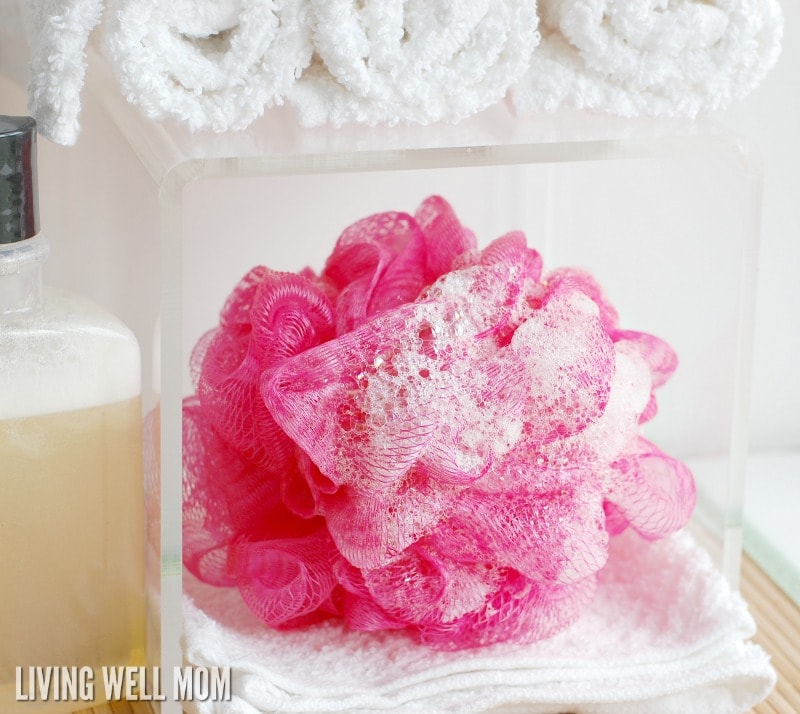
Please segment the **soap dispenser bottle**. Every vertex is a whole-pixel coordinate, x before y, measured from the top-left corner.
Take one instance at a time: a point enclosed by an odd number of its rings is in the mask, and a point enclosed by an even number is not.
[[[0,116],[0,711],[53,714],[85,709],[104,700],[102,667],[143,664],[145,621],[144,588],[144,534],[139,347],[133,334],[117,319],[79,295],[42,288],[42,265],[48,254],[48,242],[39,231],[36,176],[36,126],[32,118]]]

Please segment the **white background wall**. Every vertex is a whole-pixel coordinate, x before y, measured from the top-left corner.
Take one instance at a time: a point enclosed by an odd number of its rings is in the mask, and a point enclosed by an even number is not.
[[[781,4],[786,19],[782,54],[776,67],[759,88],[743,102],[721,115],[722,120],[755,142],[764,160],[765,182],[756,334],[751,427],[751,443],[758,448],[773,448],[785,445],[800,446],[800,364],[796,356],[800,347],[800,186],[800,22],[800,2],[785,0]]]

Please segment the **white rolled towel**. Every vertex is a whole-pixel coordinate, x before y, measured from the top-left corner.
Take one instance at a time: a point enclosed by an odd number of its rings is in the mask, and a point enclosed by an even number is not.
[[[288,97],[299,109],[301,125],[310,126],[328,123],[427,123],[460,120],[498,102],[527,69],[531,54],[538,43],[536,0],[311,0],[315,60],[292,88]]]
[[[79,131],[80,95],[83,87],[86,69],[85,49],[90,33],[100,20],[103,10],[103,0],[21,0],[20,8],[31,46],[30,79],[28,90],[30,111],[36,117],[39,133],[61,144],[75,144]]]
[[[539,0],[542,40],[532,57],[530,68],[511,95],[516,112],[523,114],[569,106],[580,109],[595,109],[624,116],[696,116],[699,112],[719,110],[752,91],[776,62],[780,49],[783,21],[777,0]]]
[[[305,0],[109,0],[104,45],[125,96],[152,118],[173,117],[185,122],[193,129],[221,131],[245,128],[268,107],[282,103],[284,96],[311,59],[312,47]]]

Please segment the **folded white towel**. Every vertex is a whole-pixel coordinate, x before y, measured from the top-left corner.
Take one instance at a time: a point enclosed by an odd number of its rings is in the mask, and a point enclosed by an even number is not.
[[[207,128],[219,131],[245,128],[268,107],[282,103],[283,96],[310,61],[312,53],[310,29],[305,17],[305,0],[119,0],[108,0],[109,8],[105,30],[105,47],[123,91],[129,100],[137,104],[152,118],[174,117],[186,122],[192,129]]]
[[[80,95],[84,82],[86,67],[84,50],[90,33],[101,18],[104,0],[27,0],[22,8],[29,31],[29,39],[31,46],[31,80],[29,86],[30,110],[37,120],[39,132],[56,142],[69,145],[76,141],[79,129]]]
[[[624,116],[694,116],[701,111],[721,109],[752,91],[774,65],[779,54],[783,22],[778,0],[539,0],[542,40],[522,81],[513,89],[512,102],[518,113],[525,114],[543,110],[554,110],[563,104],[582,109],[595,109]]]
[[[628,532],[612,540],[608,566],[602,571],[595,604],[575,625],[551,639],[525,646],[503,645],[459,652],[430,651],[396,632],[348,632],[339,622],[330,621],[302,630],[279,632],[266,629],[241,601],[237,590],[210,588],[187,575],[184,598],[184,639],[186,661],[200,666],[230,666],[233,677],[231,702],[193,702],[188,706],[199,714],[256,714],[262,712],[353,712],[396,711],[453,712],[510,711],[550,714],[568,711],[578,714],[733,714],[746,711],[767,696],[776,678],[762,649],[745,641],[756,629],[741,597],[731,591],[706,554],[686,533],[653,544]]]
[[[498,102],[527,69],[531,53],[538,42],[536,0],[328,0],[311,0],[316,60],[291,90],[290,99],[299,108],[301,124],[308,126],[326,123],[422,123],[459,120]]]

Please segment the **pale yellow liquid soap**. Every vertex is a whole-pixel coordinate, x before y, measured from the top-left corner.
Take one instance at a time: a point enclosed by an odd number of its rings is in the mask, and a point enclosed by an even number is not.
[[[144,505],[142,471],[141,404],[135,380],[118,380],[112,390],[115,402],[86,406],[99,398],[99,386],[129,361],[135,362],[130,341],[102,330],[87,334],[79,330],[56,337],[63,362],[46,377],[41,369],[19,368],[13,380],[4,380],[0,369],[0,509],[0,713],[51,714],[81,710],[105,699],[101,667],[144,664],[145,613],[144,596]],[[29,666],[95,668],[93,700],[65,701],[51,686],[46,703],[27,677]],[[25,387],[37,382],[52,383],[43,413],[26,415],[13,413],[32,403],[21,398]],[[55,334],[39,328],[27,335],[30,342],[53,342]],[[0,320],[0,343],[21,333]],[[66,299],[65,312],[85,305],[78,299]],[[53,389],[62,405],[78,407],[54,411]],[[116,366],[103,369],[100,362],[117,356]],[[16,667],[23,667],[21,687]]]
[[[144,549],[131,534],[141,530],[144,516],[141,489],[141,443],[138,438],[141,413],[138,398],[119,403],[56,414],[0,421],[0,447],[5,475],[0,481],[0,570],[4,582],[0,612],[0,682],[15,685],[15,668],[48,665],[97,667],[131,663],[143,649],[144,615],[141,605],[144,574]]]
[[[141,367],[137,339],[120,320],[90,301],[68,292],[42,290],[41,267],[48,253],[47,242],[38,230],[35,184],[35,128],[29,118],[0,117],[0,714],[53,714],[84,710],[106,699],[101,668],[145,664],[144,505],[142,464]],[[92,699],[52,678],[54,667],[58,674],[75,668],[92,674]],[[38,682],[37,672],[50,678],[50,682]]]
[[[101,667],[144,664],[145,613],[144,580],[144,511],[141,416],[138,344],[124,326],[89,302],[70,294],[50,293],[51,300],[35,315],[0,316],[0,467],[0,711],[4,714],[53,714],[82,710],[105,699]],[[60,692],[48,691],[46,703],[27,677],[28,667],[55,667],[94,667],[93,701],[65,701]],[[16,668],[24,668],[21,688]]]

